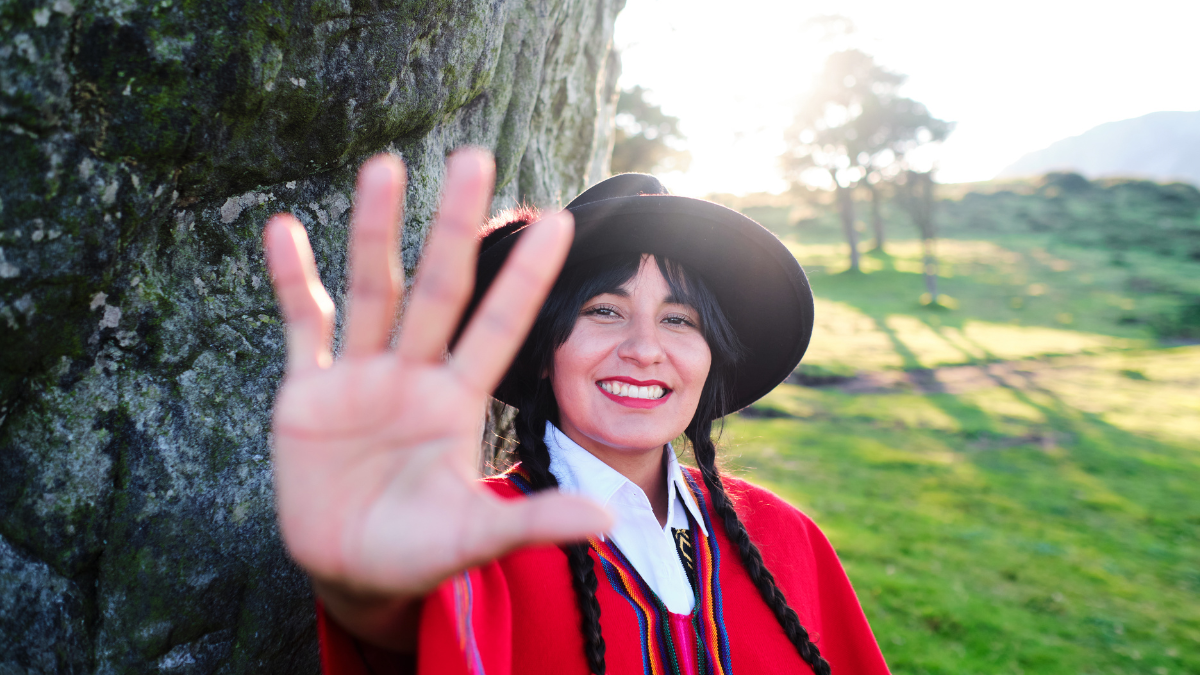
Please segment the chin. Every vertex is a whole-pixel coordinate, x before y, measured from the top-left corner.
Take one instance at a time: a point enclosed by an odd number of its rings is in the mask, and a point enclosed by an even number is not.
[[[682,424],[654,421],[643,418],[638,420],[635,415],[619,415],[615,419],[607,420],[601,429],[596,429],[593,438],[607,446],[616,449],[627,449],[634,452],[660,448],[678,437],[686,427],[686,423]]]

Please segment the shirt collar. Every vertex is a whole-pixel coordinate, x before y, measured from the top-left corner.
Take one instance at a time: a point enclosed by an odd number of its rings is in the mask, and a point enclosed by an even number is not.
[[[560,491],[586,496],[606,507],[616,492],[626,485],[641,492],[638,486],[573,441],[554,425],[547,421],[544,440],[550,455],[550,471],[557,479]],[[668,508],[673,509],[676,496],[682,501],[703,533],[708,536],[703,514],[700,510],[670,444],[666,445],[668,486]]]

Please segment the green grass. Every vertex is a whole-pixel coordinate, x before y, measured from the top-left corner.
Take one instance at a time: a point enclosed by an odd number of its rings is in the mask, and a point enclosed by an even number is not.
[[[1013,236],[996,241],[944,239],[937,242],[940,268],[938,288],[954,311],[921,305],[920,296],[925,292],[918,241],[892,242],[887,255],[865,254],[860,275],[846,272],[846,245],[799,243],[798,238],[786,239],[807,271],[817,297],[817,329],[808,359],[813,362],[872,368],[916,368],[1053,354],[1090,353],[1154,345],[1158,317],[1176,314],[1186,300],[1179,287],[1200,294],[1200,263],[1161,260],[1144,253],[1129,254],[1137,265],[1114,267],[1103,252],[1056,244],[1043,235]]]
[[[734,416],[725,427],[724,450],[728,468],[783,495],[818,521],[838,549],[894,673],[1200,674],[1200,347],[1161,344],[1146,317],[1171,310],[1181,288],[1200,284],[1200,264],[1132,256],[1114,266],[1108,252],[1056,242],[1041,234],[1010,234],[987,241],[963,239],[941,241],[942,287],[955,309],[929,309],[916,300],[923,291],[917,242],[894,241],[887,256],[867,256],[863,274],[845,274],[845,246],[798,233],[787,238],[812,279],[819,317],[806,367],[810,376],[859,374],[850,384],[815,388],[784,384],[754,407],[773,416]],[[1174,288],[1129,281],[1157,277]]]

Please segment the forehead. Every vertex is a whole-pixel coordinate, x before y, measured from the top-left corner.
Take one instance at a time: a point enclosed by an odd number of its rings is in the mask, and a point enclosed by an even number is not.
[[[622,297],[641,298],[660,301],[669,304],[691,305],[686,299],[678,297],[671,287],[670,283],[664,276],[654,256],[646,253],[642,258],[637,273],[611,293]]]

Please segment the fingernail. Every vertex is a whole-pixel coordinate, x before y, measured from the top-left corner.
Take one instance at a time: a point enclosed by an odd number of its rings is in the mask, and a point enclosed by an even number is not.
[[[553,228],[561,234],[558,236],[567,236],[573,232],[573,218],[569,212],[565,211],[560,211],[550,218]]]
[[[451,153],[447,161],[447,168],[453,167],[457,170],[461,170],[468,166],[479,172],[485,174],[494,166],[491,153],[486,149],[474,146],[466,146],[457,149]]]
[[[364,172],[364,183],[372,187],[382,187],[391,184],[394,179],[391,163],[383,159],[376,159],[371,162]]]

